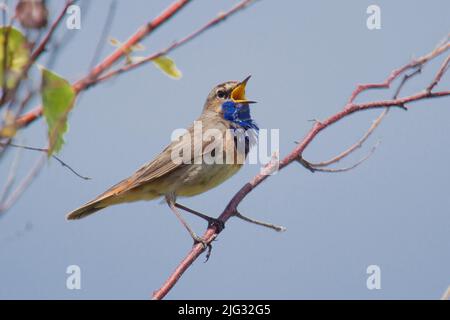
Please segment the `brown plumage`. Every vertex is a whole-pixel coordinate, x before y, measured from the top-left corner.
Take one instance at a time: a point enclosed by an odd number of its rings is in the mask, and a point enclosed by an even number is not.
[[[71,220],[83,218],[111,205],[141,200],[150,200],[164,196],[174,202],[177,196],[192,196],[206,191],[220,184],[233,175],[241,168],[248,152],[248,146],[243,150],[236,149],[235,137],[226,134],[223,135],[223,155],[224,163],[227,155],[234,154],[234,164],[220,164],[216,163],[208,164],[202,160],[209,152],[207,147],[210,141],[202,141],[202,151],[199,155],[201,161],[197,164],[193,144],[186,146],[187,141],[194,141],[194,125],[192,125],[180,139],[171,143],[153,160],[145,164],[132,175],[113,186],[96,198],[68,214],[67,218]],[[226,82],[215,87],[208,96],[201,115],[197,120],[202,126],[203,133],[212,128],[224,133],[230,128],[231,122],[223,118],[222,103],[227,99],[245,102],[245,86],[248,78],[242,82],[232,81]],[[191,163],[177,163],[172,160],[172,151],[182,149],[191,147]]]

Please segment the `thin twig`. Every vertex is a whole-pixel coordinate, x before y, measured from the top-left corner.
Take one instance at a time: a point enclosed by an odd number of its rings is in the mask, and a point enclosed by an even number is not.
[[[239,212],[237,211],[234,216],[243,220],[247,222],[272,229],[278,232],[283,232],[287,230],[286,227],[265,222],[251,218],[248,217],[243,215]]]
[[[21,153],[21,149],[18,149],[14,158],[11,165],[9,172],[8,177],[6,181],[2,192],[0,198],[0,204],[4,202],[9,194],[13,185],[15,181],[19,162]]]
[[[338,170],[334,169],[330,170],[315,170],[322,167],[326,167],[330,165],[338,162],[349,155],[362,146],[380,124],[387,115],[390,109],[386,108],[373,122],[369,129],[366,132],[360,140],[359,140],[349,148],[345,150],[338,155],[326,161],[315,163],[310,162],[303,159],[303,158],[298,161],[308,169],[312,171],[333,172],[338,172],[347,171],[358,166],[363,162],[359,162],[356,166],[352,166]],[[409,74],[405,74],[397,88],[393,96],[393,99],[397,99],[401,91],[408,80],[417,75],[421,73],[421,67],[418,67],[417,69]]]
[[[91,178],[80,174],[69,165],[61,159],[55,155],[52,154],[51,157],[57,161],[64,167],[65,167],[78,177],[85,180],[91,180]],[[9,146],[12,147],[19,148],[27,150],[42,152],[48,154],[48,148],[40,148],[27,146],[10,143],[9,142]],[[5,146],[5,144],[1,143],[0,142],[0,146],[6,147]]]
[[[347,167],[339,168],[330,168],[316,167],[315,164],[308,163],[307,161],[302,158],[299,157],[297,160],[300,164],[304,166],[309,170],[313,172],[314,172],[337,173],[350,171],[350,170],[354,169],[370,158],[375,152],[378,147],[380,143],[380,141],[378,141],[371,149],[367,155],[366,155],[354,164]]]
[[[109,6],[108,12],[102,29],[101,34],[94,52],[94,54],[89,67],[89,70],[93,69],[98,61],[99,58],[104,47],[113,22],[116,11],[117,5],[117,0],[112,0],[112,1]]]
[[[66,0],[65,4],[56,19],[50,27],[50,28],[47,32],[42,40],[35,50],[31,53],[29,64],[32,65],[39,57],[45,50],[57,27],[59,26],[63,19],[69,6],[73,5],[76,1],[77,0]]]
[[[20,103],[15,114],[16,119],[23,111],[31,100],[36,92],[36,90],[29,90],[25,96]]]
[[[419,66],[412,72],[408,74],[405,74],[402,79],[394,94],[392,98],[395,99],[397,99],[400,93],[407,81],[414,77],[422,72],[422,66]],[[388,108],[387,110],[389,110]]]
[[[363,84],[358,85],[351,95],[347,104],[347,105],[351,105],[359,94],[365,91],[372,89],[378,89],[389,88],[392,82],[396,79],[407,70],[419,67],[425,64],[430,60],[438,56],[450,48],[449,36],[447,36],[444,42],[440,45],[434,50],[428,54],[421,57],[413,60],[409,63],[391,72],[384,82],[379,83]]]
[[[178,12],[187,4],[193,0],[176,0],[170,5],[163,12],[150,22],[145,24],[140,28],[119,48],[107,57],[90,71],[89,75],[78,81],[72,85],[77,93],[87,88],[90,81],[98,76],[104,71],[113,65],[117,61],[122,58],[129,48],[140,41],[166,22]],[[54,31],[64,16],[68,6],[74,3],[76,0],[68,0],[61,13],[51,27],[49,31],[39,45],[32,54],[27,64],[22,71],[22,76],[18,78],[21,79],[27,74],[28,70],[34,62],[44,50]],[[36,165],[33,171],[30,172],[28,180],[24,180],[20,187],[1,208],[0,211],[9,208],[24,191],[26,187],[30,184],[32,179],[36,176],[41,166]],[[19,117],[16,122],[16,127],[19,128],[29,124],[41,116],[43,111],[42,106],[39,106]],[[84,179],[86,178],[77,173],[58,158],[54,158],[63,165],[66,166],[77,175]],[[19,81],[12,92],[15,93],[21,81]],[[3,147],[2,152],[7,148]],[[10,139],[6,140],[9,144]]]
[[[92,83],[93,79],[95,79],[106,70],[110,68],[115,63],[120,59],[124,57],[131,47],[140,42],[144,38],[151,34],[158,28],[168,21],[186,5],[193,0],[176,0],[171,4],[159,15],[151,21],[140,27],[129,39],[92,69],[88,75],[77,81],[72,85],[77,94],[78,93],[88,88]],[[28,125],[42,116],[42,106],[38,106],[17,119],[17,123],[18,127],[22,127]]]
[[[24,98],[21,102],[17,110],[14,115],[14,119],[17,119],[17,116],[22,112],[33,96],[35,92],[34,90],[29,90],[25,97]],[[2,158],[8,148],[8,147],[12,140],[12,137],[7,137],[0,145],[2,147],[0,150],[0,159]]]
[[[0,218],[3,217],[5,212],[21,197],[24,192],[28,187],[34,180],[37,175],[40,171],[44,164],[46,159],[46,155],[42,155],[44,156],[39,157],[31,169],[26,177],[20,182],[18,186],[10,196],[6,198],[4,202],[0,203]]]
[[[169,46],[138,61],[134,63],[125,65],[115,70],[109,72],[100,77],[94,81],[93,81],[91,85],[99,83],[143,65],[157,58],[167,54],[175,49],[180,47],[190,41],[202,34],[202,33],[215,26],[227,18],[248,6],[256,0],[246,0],[240,2],[228,11],[221,13],[216,17],[208,22],[204,25],[187,36],[175,42]]]
[[[450,60],[450,54],[445,60],[442,65],[432,82],[427,88],[426,90],[430,93],[439,82],[444,74],[447,70],[449,66]]]
[[[65,15],[67,8],[77,0],[67,0],[63,8],[36,49],[31,54],[29,59],[25,65],[22,69],[13,87],[9,91],[9,96],[15,96],[16,93],[22,81],[26,76],[28,72],[32,65],[36,62],[39,57],[45,50],[47,46],[57,27],[59,26]],[[5,102],[7,97],[3,94],[0,102],[0,106]]]
[[[351,114],[356,112],[378,108],[385,108],[393,106],[399,106],[405,109],[405,105],[410,103],[433,98],[450,96],[450,90],[437,92],[420,92],[406,97],[358,104],[354,103],[355,98],[363,91],[375,88],[386,88],[405,71],[422,65],[449,49],[450,45],[449,40],[430,53],[418,59],[413,61],[402,67],[393,71],[384,83],[359,85],[353,93],[349,101],[343,110],[322,121],[315,123],[312,128],[293,150],[278,163],[271,165],[279,170],[283,169],[290,164],[298,159],[309,145],[321,131]],[[170,275],[160,288],[153,293],[153,299],[161,299],[166,296],[179,280],[184,273],[205,250],[202,244],[198,244],[193,247]],[[237,212],[237,207],[250,192],[263,182],[270,176],[263,172],[258,174],[242,187],[232,198],[221,214],[218,219],[225,223]],[[209,244],[221,231],[216,226],[212,225],[207,229],[203,235],[203,239]],[[441,73],[442,68],[437,73]],[[270,168],[265,168],[265,170],[270,170]]]
[[[353,145],[336,156],[328,160],[320,162],[315,163],[307,161],[302,158],[313,171],[323,171],[332,172],[334,171],[323,170],[319,170],[319,168],[328,166],[334,164],[338,162],[352,153],[357,149],[361,147],[367,140],[378,126],[379,126],[383,119],[388,113],[389,109],[387,108],[375,119],[370,127],[362,137]]]
[[[93,69],[98,62],[100,56],[104,47],[107,42],[108,33],[110,32],[113,22],[116,11],[117,5],[117,0],[112,0],[112,2],[110,3],[107,15],[96,47],[89,66],[88,72]],[[80,104],[83,96],[80,91],[77,98],[77,104]]]

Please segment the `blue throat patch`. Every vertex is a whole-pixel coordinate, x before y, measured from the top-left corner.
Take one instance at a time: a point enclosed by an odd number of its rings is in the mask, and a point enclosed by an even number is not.
[[[246,130],[251,129],[258,131],[259,129],[257,125],[251,118],[249,104],[237,104],[232,101],[227,101],[222,104],[222,109],[224,113],[223,117],[227,120],[239,125]]]

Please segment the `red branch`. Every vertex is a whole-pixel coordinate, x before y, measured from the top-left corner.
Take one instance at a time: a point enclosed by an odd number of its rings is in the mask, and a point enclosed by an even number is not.
[[[112,66],[117,60],[126,55],[130,48],[137,43],[170,18],[186,4],[191,0],[184,0],[175,2],[150,23],[143,26],[118,49],[105,59],[91,71],[89,75],[74,83],[73,87],[77,93],[88,88],[93,85],[107,80],[117,75],[143,65],[183,45],[192,40],[211,28],[222,22],[227,18],[248,6],[256,0],[243,0],[227,11],[220,14],[192,33],[178,41],[175,42],[166,48],[155,53],[135,63],[124,66],[109,72],[101,76],[101,74]],[[16,123],[18,127],[22,127],[31,123],[42,115],[42,106],[39,106],[19,117]]]
[[[156,29],[166,22],[178,12],[187,4],[192,0],[178,0],[173,2],[170,6],[166,8],[163,12],[150,22],[140,27],[127,41],[90,71],[89,75],[75,82],[72,86],[77,93],[87,88],[93,79],[97,78],[102,73],[109,68],[122,57],[124,57],[131,47],[139,42],[144,38],[152,33]],[[42,115],[42,106],[39,106],[21,116],[17,120],[17,126],[22,127],[31,123]]]
[[[360,111],[377,108],[384,108],[396,106],[406,109],[405,105],[410,103],[432,98],[450,96],[450,91],[446,91],[432,92],[426,89],[422,92],[417,93],[406,97],[358,104],[353,103],[359,94],[366,90],[378,88],[389,88],[393,81],[408,70],[419,68],[432,59],[446,51],[450,48],[450,44],[448,40],[443,44],[430,53],[418,59],[412,61],[406,65],[393,71],[385,81],[381,83],[377,83],[358,85],[352,94],[347,105],[344,106],[343,110],[335,114],[323,121],[317,121],[306,135],[289,154],[278,163],[273,161],[268,164],[261,173],[255,176],[252,180],[247,183],[235,194],[219,217],[219,219],[224,223],[238,212],[237,208],[240,203],[252,190],[269,177],[269,173],[276,169],[278,165],[280,170],[284,168],[301,157],[306,148],[321,131],[353,113]],[[167,294],[174,286],[183,274],[202,253],[206,250],[202,244],[197,244],[191,249],[187,255],[160,288],[154,292],[152,298],[158,300],[164,298]],[[207,229],[203,235],[203,239],[209,243],[213,241],[221,231],[214,225]],[[433,88],[440,81],[448,66],[448,62],[449,58],[447,58],[441,67],[428,88]]]
[[[111,78],[111,77],[116,76],[122,73],[133,69],[151,61],[161,56],[165,55],[169,52],[183,45],[197,37],[207,30],[215,26],[229,17],[235,13],[243,9],[255,0],[243,0],[237,4],[229,10],[221,13],[216,17],[211,20],[204,25],[187,36],[175,42],[166,48],[148,56],[135,63],[123,66],[122,67],[107,73],[95,80],[95,84],[101,82]]]
[[[50,40],[57,27],[61,22],[66,13],[67,9],[71,5],[76,1],[74,0],[67,0],[63,8],[58,16],[38,46],[31,55],[29,63],[30,65],[36,61],[41,54],[45,51],[46,47]]]

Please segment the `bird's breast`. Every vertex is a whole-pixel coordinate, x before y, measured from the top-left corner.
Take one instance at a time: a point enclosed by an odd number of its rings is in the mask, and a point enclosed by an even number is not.
[[[196,164],[186,165],[181,172],[174,191],[178,196],[193,196],[207,191],[221,184],[237,172],[243,166],[240,164],[207,164],[203,163],[201,164]]]
[[[172,192],[179,196],[193,196],[207,191],[219,185],[238,172],[244,163],[251,147],[253,140],[244,129],[224,119],[215,117],[207,119],[203,119],[203,133],[207,130],[212,128],[221,132],[220,143],[217,143],[216,138],[209,140],[203,141],[202,154],[200,162],[187,163],[174,170],[166,180],[167,184],[164,188],[164,193]]]

